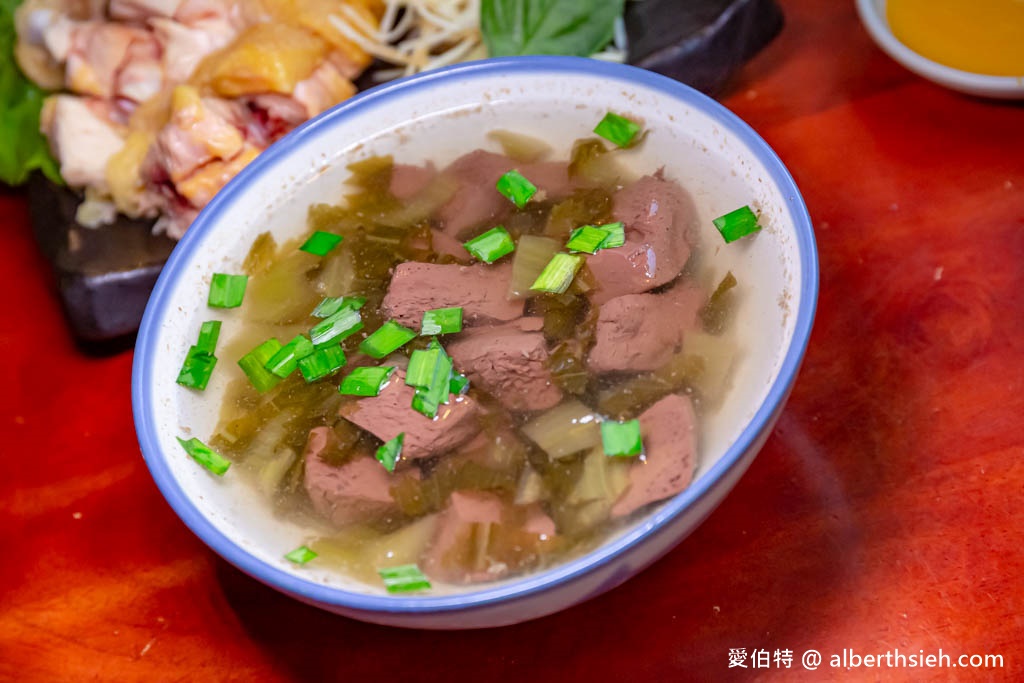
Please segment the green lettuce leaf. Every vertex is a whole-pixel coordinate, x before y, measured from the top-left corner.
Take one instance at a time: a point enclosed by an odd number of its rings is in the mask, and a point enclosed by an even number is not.
[[[624,0],[483,0],[481,7],[481,30],[490,56],[553,54],[587,57],[603,49],[612,40],[615,20],[623,14]]]
[[[57,162],[51,157],[46,140],[39,130],[40,113],[45,95],[44,91],[29,81],[18,68],[14,58],[14,48],[16,40],[14,12],[22,0],[0,0],[0,182],[15,185],[23,183],[34,170],[39,169],[53,182],[62,183]]]

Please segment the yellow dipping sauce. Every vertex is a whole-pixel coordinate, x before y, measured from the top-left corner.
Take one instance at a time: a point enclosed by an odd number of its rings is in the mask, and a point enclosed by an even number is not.
[[[941,64],[961,70],[981,74],[1001,76],[1024,76],[1024,0],[887,0],[887,18],[894,35],[908,47],[925,57]]]

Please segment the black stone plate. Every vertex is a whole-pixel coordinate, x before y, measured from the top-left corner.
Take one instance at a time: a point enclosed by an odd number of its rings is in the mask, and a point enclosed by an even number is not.
[[[58,291],[71,334],[87,351],[104,352],[120,350],[131,344],[155,281],[175,242],[151,233],[151,222],[119,218],[114,224],[96,229],[84,228],[73,220],[79,199],[72,191],[53,185],[39,176],[30,181],[28,189],[34,233],[42,251],[53,266]],[[778,35],[784,21],[775,0],[644,0],[628,3],[625,18],[630,49],[629,63],[675,78],[709,94],[720,93],[734,72]]]
[[[783,28],[783,14],[774,0],[644,0],[628,3],[624,17],[629,41],[629,62],[688,84],[712,96],[719,94],[736,71],[768,44]]]

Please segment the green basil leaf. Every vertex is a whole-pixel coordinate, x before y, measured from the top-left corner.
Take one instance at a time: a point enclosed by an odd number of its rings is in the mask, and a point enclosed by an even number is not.
[[[481,7],[481,30],[490,56],[505,56],[535,54],[553,54],[577,56],[589,56],[603,49],[612,40],[615,20],[623,14],[624,0],[483,0]]]
[[[0,0],[0,112],[4,112],[0,118],[0,182],[16,185],[25,181],[32,170],[41,169],[51,181],[61,183],[57,163],[50,155],[47,143],[39,130],[40,114],[45,93],[26,78],[17,67],[13,54],[16,41],[14,12],[22,0]]]

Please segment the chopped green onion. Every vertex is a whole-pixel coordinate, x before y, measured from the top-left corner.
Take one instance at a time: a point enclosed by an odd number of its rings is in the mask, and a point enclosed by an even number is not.
[[[523,234],[518,240],[515,253],[511,260],[511,268],[512,272],[508,292],[508,298],[521,299],[532,295],[529,288],[555,254],[561,250],[562,241],[528,234]]]
[[[221,325],[221,321],[205,321],[201,326],[198,337],[197,343],[189,348],[176,381],[180,385],[201,390],[205,390],[218,359],[214,354]]]
[[[642,452],[642,444],[639,420],[634,419],[626,422],[607,421],[601,422],[601,433],[603,448],[606,455],[611,456],[636,456]]]
[[[176,381],[180,385],[199,390],[205,390],[217,361],[216,356],[204,350],[197,345],[193,345],[189,348]]]
[[[416,332],[393,321],[387,321],[377,330],[360,343],[359,350],[376,359],[381,359],[393,352],[416,337]]]
[[[453,367],[450,357],[442,350],[438,350],[437,360],[434,365],[432,375],[427,386],[417,388],[412,401],[412,407],[419,412],[430,418],[434,418],[441,404],[447,404],[450,399],[450,386]]]
[[[537,191],[537,187],[526,178],[517,170],[511,170],[500,177],[496,185],[496,189],[503,195],[510,200],[519,208],[523,208],[530,199],[534,196]]]
[[[355,310],[361,309],[366,302],[365,297],[347,296],[341,297],[328,297],[322,300],[318,306],[312,311],[311,316],[323,319],[335,314],[344,308],[349,308]]]
[[[339,393],[349,395],[370,397],[379,395],[388,382],[395,369],[394,367],[384,366],[380,367],[360,367],[356,368],[344,378],[339,388]]]
[[[393,473],[397,462],[400,456],[404,440],[404,431],[392,439],[386,442],[376,450],[376,458],[384,467],[389,473]]]
[[[468,378],[460,373],[456,372],[452,372],[450,383],[450,393],[457,395],[465,394],[469,388],[470,382]]]
[[[293,550],[284,556],[284,558],[298,565],[303,565],[316,558],[319,555],[304,545]]]
[[[405,384],[417,388],[423,388],[428,387],[433,377],[434,369],[444,351],[438,347],[429,347],[425,350],[416,350],[411,353],[408,366],[406,371]]]
[[[266,369],[264,365],[283,347],[276,338],[270,338],[239,359],[238,364],[256,389],[261,393],[268,391],[277,385],[282,379]]]
[[[622,116],[609,112],[595,128],[593,132],[620,147],[626,147],[630,144],[641,129],[640,125]]]
[[[583,257],[576,255],[571,255],[563,253],[557,253],[551,260],[531,286],[530,290],[554,293],[564,293],[571,284],[577,272],[583,264]]]
[[[430,335],[456,333],[461,331],[463,326],[463,307],[451,307],[425,311],[423,315],[420,334],[425,336]]]
[[[435,417],[439,406],[449,402],[453,369],[451,360],[437,340],[433,339],[426,350],[416,350],[411,354],[405,380],[406,384],[417,388],[411,404],[414,409],[431,418]]]
[[[335,372],[345,365],[346,357],[340,345],[334,345],[314,350],[313,353],[299,360],[298,367],[304,379],[308,383],[321,379]]]
[[[214,354],[219,335],[221,325],[220,321],[215,320],[202,323],[196,344],[199,349],[210,354]]]
[[[601,248],[612,234],[607,230],[590,225],[586,225],[575,229],[571,232],[570,237],[566,244],[566,248],[572,252],[583,252],[594,254]]]
[[[176,436],[179,443],[182,447],[195,461],[214,474],[222,477],[229,468],[232,463],[198,439],[194,438],[186,440]]]
[[[721,234],[726,243],[730,243],[761,229],[758,219],[749,206],[744,206],[717,218],[712,222]]]
[[[435,418],[442,401],[435,400],[434,395],[427,389],[417,389],[412,399],[411,407],[418,412],[431,419]]]
[[[584,252],[593,254],[602,249],[618,247],[625,245],[624,223],[618,222],[599,226],[585,225],[573,230],[566,245],[567,249],[573,252]]]
[[[399,566],[378,569],[378,573],[381,577],[388,593],[403,593],[431,589],[431,583],[415,564]]]
[[[603,249],[619,247],[625,245],[625,239],[624,224],[621,222],[617,222],[598,226],[603,230],[607,231],[609,234],[605,241],[598,248]]]
[[[333,233],[321,231],[316,231],[300,246],[300,250],[319,256],[325,256],[342,242],[343,237]]]
[[[314,352],[314,347],[307,337],[301,334],[296,336],[275,353],[263,366],[275,375],[283,379],[287,377],[297,369],[299,360],[308,356]]]
[[[514,251],[515,245],[510,235],[504,227],[498,226],[468,241],[463,244],[464,248],[479,260],[488,263],[492,263],[502,257]]]
[[[208,301],[209,307],[226,308],[234,308],[240,306],[243,300],[247,284],[248,276],[219,273],[214,273],[211,279]]]
[[[310,330],[310,338],[314,347],[320,348],[338,343],[348,337],[362,329],[363,325],[359,310],[345,307],[324,319]]]

